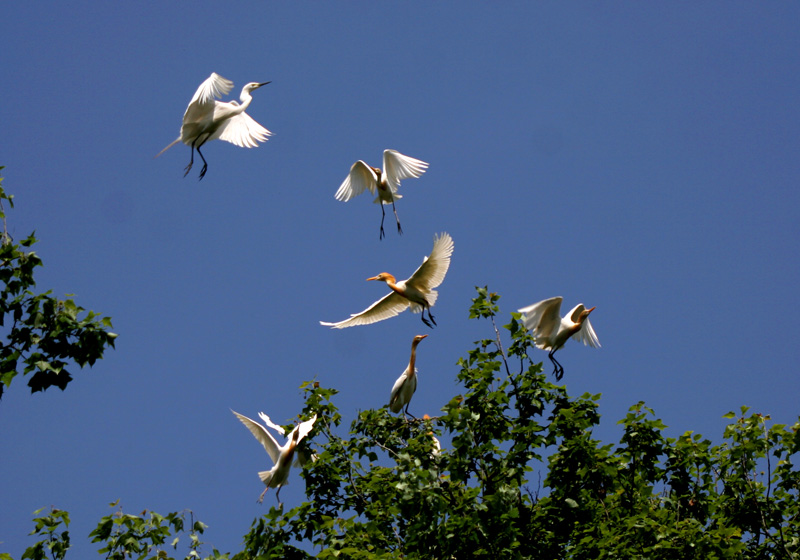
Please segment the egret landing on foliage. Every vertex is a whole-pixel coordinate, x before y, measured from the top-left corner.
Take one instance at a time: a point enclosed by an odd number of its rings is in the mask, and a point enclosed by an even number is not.
[[[199,179],[203,178],[207,170],[207,163],[200,149],[208,140],[220,139],[241,147],[256,147],[259,142],[265,142],[272,133],[254,120],[245,112],[252,100],[251,92],[271,82],[258,83],[252,82],[245,85],[240,95],[241,105],[235,101],[223,102],[216,99],[229,93],[234,83],[213,72],[198,88],[185,112],[179,137],[160,152],[157,157],[174,145],[181,141],[191,147],[191,160],[185,169],[184,178],[193,166],[194,149],[196,149],[204,164],[199,175]]]
[[[518,310],[523,316],[522,318],[525,328],[531,331],[537,347],[544,350],[550,349],[549,357],[554,366],[554,374],[557,381],[562,378],[564,371],[562,366],[554,357],[555,352],[564,346],[566,342],[570,337],[594,348],[599,348],[600,344],[588,317],[595,308],[586,309],[582,303],[577,305],[562,318],[560,316],[560,308],[563,297],[554,297]]]
[[[350,172],[335,194],[335,199],[345,202],[363,193],[366,188],[371,194],[377,195],[374,202],[380,204],[382,212],[382,219],[380,228],[379,239],[385,237],[384,228],[385,211],[383,205],[392,204],[397,226],[398,234],[403,233],[395,207],[395,200],[403,197],[397,193],[401,180],[408,178],[419,178],[426,170],[429,164],[420,160],[401,154],[395,150],[385,150],[383,154],[383,169],[369,166],[362,159],[352,165]]]
[[[429,335],[416,335],[412,341],[410,361],[406,369],[395,382],[391,391],[389,405],[390,410],[394,413],[400,412],[405,405],[404,415],[409,414],[408,409],[411,399],[417,388],[417,370],[415,366],[417,344]]]
[[[339,329],[378,322],[396,316],[410,306],[413,313],[422,312],[421,318],[424,324],[432,328],[436,323],[430,311],[439,294],[433,288],[438,287],[444,279],[449,267],[454,244],[450,235],[445,232],[434,238],[434,245],[429,257],[424,257],[423,262],[409,279],[396,282],[395,277],[385,272],[367,279],[368,281],[377,280],[385,282],[392,291],[363,311],[353,315],[348,319],[336,323],[320,322],[321,325]],[[424,317],[427,310],[430,321]]]
[[[311,419],[297,425],[289,435],[286,444],[281,447],[265,427],[255,421],[232,410],[233,414],[242,422],[259,442],[264,446],[274,463],[273,468],[268,471],[262,471],[258,473],[261,480],[267,487],[258,498],[260,504],[269,488],[277,488],[276,497],[280,506],[279,494],[281,487],[287,484],[292,461],[297,447],[312,429],[317,417],[315,414]],[[268,426],[285,435],[283,428],[273,423],[265,413],[259,413],[260,418]],[[294,466],[303,466],[307,460],[306,456],[297,450],[297,457],[294,461]]]

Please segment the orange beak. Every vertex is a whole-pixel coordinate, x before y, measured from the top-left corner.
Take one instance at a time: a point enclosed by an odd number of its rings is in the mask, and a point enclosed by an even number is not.
[[[586,309],[587,316],[597,307],[595,306],[591,308],[587,310]]]

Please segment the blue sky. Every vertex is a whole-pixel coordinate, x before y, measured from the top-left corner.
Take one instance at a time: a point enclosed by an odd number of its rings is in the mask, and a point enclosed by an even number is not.
[[[781,423],[794,423],[798,415],[800,172],[800,7],[794,3],[292,3],[79,3],[9,4],[3,16],[0,158],[6,191],[17,196],[8,223],[17,240],[35,229],[45,266],[37,275],[39,289],[74,294],[79,304],[113,317],[118,347],[91,370],[79,372],[67,391],[30,395],[19,377],[0,403],[0,498],[0,551],[22,556],[33,510],[52,505],[72,512],[73,544],[88,552],[85,536],[117,498],[127,512],[191,510],[210,527],[204,539],[223,551],[236,550],[251,521],[275,501],[271,493],[260,507],[258,471],[269,467],[269,458],[228,409],[253,417],[260,411],[285,424],[301,409],[300,383],[314,378],[341,391],[336,401],[348,424],[358,410],[385,405],[394,380],[405,368],[413,335],[430,334],[418,347],[419,386],[410,411],[434,415],[457,392],[455,363],[477,339],[491,336],[490,324],[466,320],[475,285],[500,293],[504,320],[516,309],[555,295],[596,307],[591,319],[603,348],[595,351],[572,342],[559,354],[570,394],[602,393],[600,437],[613,440],[627,408],[643,399],[666,422],[673,437],[691,429],[719,442],[726,412],[747,405]],[[233,97],[250,81],[273,81],[256,92],[248,113],[275,135],[251,151],[217,141],[205,146],[208,174],[198,183],[199,165],[183,179],[190,149],[180,144],[154,160],[153,156],[178,135],[182,115],[197,86],[213,71],[235,82]],[[434,233],[451,233],[456,251],[433,312],[440,326],[431,332],[410,312],[378,324],[336,331],[318,325],[360,311],[388,291],[363,279],[385,270],[405,279],[431,250]],[[379,165],[386,147],[431,163],[423,178],[404,181],[397,209],[406,235],[397,236],[389,216],[386,240],[378,241],[379,211],[367,195],[342,204],[333,195],[356,159]],[[301,478],[296,473],[281,495],[288,508],[303,500]]]

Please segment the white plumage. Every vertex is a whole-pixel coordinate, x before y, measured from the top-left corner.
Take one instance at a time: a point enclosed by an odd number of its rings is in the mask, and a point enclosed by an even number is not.
[[[550,350],[549,357],[555,368],[554,373],[558,381],[563,375],[563,367],[555,359],[553,354],[562,347],[570,337],[580,341],[585,345],[599,349],[600,344],[588,316],[595,308],[586,309],[582,303],[578,304],[563,317],[560,317],[560,308],[563,297],[553,297],[517,310],[523,315],[522,319],[526,329],[530,330],[535,340],[536,346],[541,349]]]
[[[385,236],[383,227],[385,215],[384,204],[392,204],[397,226],[398,232],[403,233],[396,210],[394,201],[403,197],[396,193],[402,180],[408,178],[419,178],[427,169],[429,164],[420,160],[404,155],[394,150],[386,149],[383,154],[383,168],[372,167],[362,160],[358,161],[351,166],[350,172],[335,194],[337,200],[346,202],[368,190],[376,197],[373,202],[381,205],[382,215],[379,237],[381,240]]]
[[[390,396],[389,405],[390,410],[394,413],[400,412],[405,407],[405,413],[408,413],[408,406],[412,397],[416,390],[418,381],[417,370],[415,366],[416,354],[416,348],[420,341],[429,335],[416,335],[412,342],[411,355],[409,363],[407,367],[396,381],[393,386]]]
[[[264,447],[274,463],[273,468],[267,471],[258,472],[259,477],[267,488],[262,493],[258,501],[262,501],[265,494],[269,488],[279,488],[275,498],[278,498],[281,487],[287,484],[292,461],[297,447],[312,429],[317,417],[315,414],[311,419],[297,425],[288,436],[286,444],[280,447],[272,435],[264,426],[249,418],[232,410],[235,415]],[[262,412],[258,414],[266,425],[284,435],[283,428],[273,423],[267,415]],[[295,467],[305,464],[306,457],[299,453],[294,462]]]
[[[366,280],[377,280],[386,282],[392,291],[360,313],[354,314],[348,319],[336,323],[320,322],[321,325],[339,329],[355,326],[370,324],[393,317],[410,307],[413,313],[422,312],[422,321],[431,328],[431,324],[425,317],[424,311],[427,309],[430,320],[435,325],[435,321],[430,313],[430,308],[435,304],[438,294],[434,289],[442,283],[449,267],[454,244],[450,234],[443,233],[434,237],[433,248],[429,256],[424,258],[423,262],[410,278],[395,283],[395,277],[385,272]]]
[[[191,147],[191,161],[185,169],[184,177],[192,167],[195,148],[204,163],[199,178],[203,178],[207,169],[207,163],[200,149],[209,140],[220,139],[241,147],[251,148],[266,140],[272,133],[249,116],[245,111],[252,100],[251,92],[271,82],[258,83],[252,82],[245,85],[240,95],[241,105],[235,101],[223,102],[218,100],[232,89],[234,83],[213,72],[197,89],[184,114],[180,136],[160,152],[156,157],[180,141]]]

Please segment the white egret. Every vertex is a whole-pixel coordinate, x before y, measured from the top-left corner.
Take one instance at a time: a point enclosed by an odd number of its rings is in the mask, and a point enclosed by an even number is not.
[[[241,105],[235,101],[223,102],[216,99],[229,93],[233,86],[233,82],[213,73],[198,88],[185,112],[179,137],[160,152],[157,157],[174,145],[181,141],[191,147],[191,160],[185,169],[184,178],[192,167],[195,148],[204,163],[198,179],[203,178],[207,170],[207,163],[200,149],[208,140],[220,139],[241,147],[249,148],[258,146],[258,142],[265,142],[272,133],[254,120],[245,112],[252,100],[251,92],[271,82],[258,83],[252,82],[245,85],[240,95]]]
[[[434,237],[433,248],[429,256],[424,258],[423,262],[410,278],[397,282],[391,274],[384,272],[374,277],[368,278],[367,281],[377,280],[385,282],[392,291],[360,313],[352,314],[350,318],[336,323],[320,322],[321,325],[339,329],[349,327],[374,323],[393,317],[410,307],[413,313],[422,312],[421,318],[424,324],[432,328],[431,322],[436,324],[430,310],[439,295],[433,288],[438,287],[444,279],[449,267],[454,245],[451,235],[444,233]],[[427,309],[430,322],[424,317]]]
[[[400,412],[405,405],[404,415],[409,414],[408,409],[411,399],[417,388],[417,370],[415,366],[417,344],[429,335],[416,335],[412,341],[410,362],[407,367],[394,384],[390,395],[389,406],[390,410],[394,413]]]
[[[269,488],[278,488],[276,497],[280,505],[279,496],[280,488],[288,483],[288,478],[296,448],[312,429],[317,417],[316,413],[311,419],[297,425],[289,435],[285,446],[279,446],[275,439],[266,428],[257,422],[232,410],[233,414],[242,422],[259,442],[264,446],[274,463],[273,468],[267,471],[262,471],[258,473],[261,480],[267,487],[257,500],[260,504]],[[284,434],[284,429],[271,422],[267,414],[259,413],[259,415],[266,425]],[[295,466],[304,464],[299,452],[294,462]]]
[[[380,228],[379,239],[385,237],[384,228],[385,211],[383,205],[391,203],[395,215],[398,233],[403,233],[395,207],[395,200],[403,197],[397,193],[401,180],[408,178],[419,178],[426,170],[429,164],[420,160],[404,155],[394,150],[386,149],[383,154],[383,169],[370,166],[361,159],[352,165],[350,172],[335,194],[337,200],[345,202],[369,189],[370,193],[377,196],[373,202],[381,205],[382,219]]]
[[[431,453],[431,458],[434,459],[440,455],[441,451],[441,445],[439,440],[434,435],[432,431],[429,431],[428,434],[432,439],[433,445],[433,449]],[[423,421],[430,421],[431,417],[427,414],[423,414]]]
[[[561,379],[564,371],[562,366],[554,357],[555,352],[564,346],[566,342],[570,337],[594,348],[599,348],[600,344],[588,317],[595,308],[586,309],[582,303],[578,304],[561,319],[560,314],[560,308],[563,297],[553,297],[518,310],[521,314],[525,328],[531,331],[537,347],[544,350],[550,349],[549,357],[554,366],[554,374],[557,380]]]

